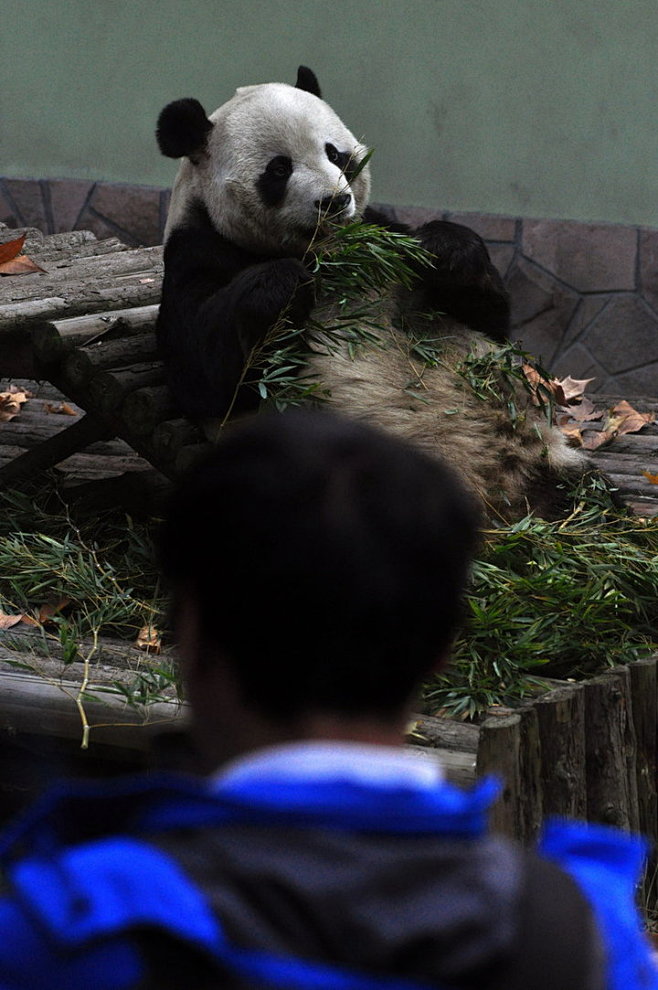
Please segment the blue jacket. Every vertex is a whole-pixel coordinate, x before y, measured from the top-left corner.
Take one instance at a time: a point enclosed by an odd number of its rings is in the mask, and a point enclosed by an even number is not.
[[[351,840],[377,845],[377,857],[392,836],[397,851],[431,844],[469,855],[487,843],[487,812],[497,788],[489,781],[467,793],[442,783],[430,792],[338,781],[244,784],[212,795],[202,781],[151,776],[100,788],[91,786],[50,792],[0,838],[0,860],[6,889],[0,903],[0,990],[51,988],[110,990],[164,984],[162,973],[152,985],[147,978],[154,959],[175,959],[172,945],[198,962],[210,980],[203,986],[283,987],[325,990],[413,990],[449,988],[449,982],[404,975],[384,976],[388,969],[339,964],[306,950],[299,956],[228,937],[230,907],[215,904],[204,887],[204,867],[181,861],[194,848],[224,835],[238,837],[255,835],[265,841],[278,837],[281,858],[288,856],[298,874],[296,845],[306,833],[348,849]],[[590,903],[605,947],[607,990],[658,990],[658,976],[634,906],[635,889],[645,850],[643,841],[606,828],[560,823],[547,829],[539,852],[573,877]],[[197,985],[188,973],[170,986]],[[454,903],[445,918],[452,926],[459,909]],[[390,904],[375,923],[390,921]],[[493,871],[492,884],[504,883]],[[231,974],[225,983],[217,973]],[[401,918],[406,907],[400,897]]]

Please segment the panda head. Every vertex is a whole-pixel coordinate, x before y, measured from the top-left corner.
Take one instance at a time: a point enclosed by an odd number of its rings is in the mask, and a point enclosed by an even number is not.
[[[311,70],[300,66],[296,86],[274,83],[239,88],[232,98],[208,117],[198,100],[181,99],[166,106],[159,116],[157,138],[162,154],[175,158],[184,157],[173,190],[165,237],[184,222],[191,203],[202,202],[218,232],[243,248],[268,255],[303,254],[323,221],[346,223],[361,214],[367,203],[370,183],[368,165],[358,170],[367,150],[350,132],[331,108],[322,100],[317,80]]]

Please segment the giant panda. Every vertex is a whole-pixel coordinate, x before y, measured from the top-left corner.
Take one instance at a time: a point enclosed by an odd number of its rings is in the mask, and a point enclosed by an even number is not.
[[[258,392],[243,379],[245,360],[284,311],[293,325],[302,327],[313,311],[318,289],[308,267],[308,248],[322,223],[347,224],[358,218],[387,225],[387,218],[369,207],[370,168],[362,163],[367,151],[323,99],[315,73],[302,65],[295,85],[272,83],[240,87],[232,98],[208,117],[198,100],[187,98],[168,104],[158,117],[157,140],[163,155],[183,159],[173,189],[165,233],[163,294],[157,325],[158,345],[186,415],[206,423],[258,408]],[[388,224],[398,231],[408,230],[433,255],[433,267],[419,270],[411,287],[392,289],[386,346],[358,349],[309,350],[308,368],[327,385],[329,403],[337,410],[397,433],[452,464],[491,515],[509,520],[531,510],[552,519],[566,506],[566,487],[589,469],[585,457],[569,445],[520,383],[513,399],[518,415],[510,423],[508,396],[483,401],[465,379],[461,370],[468,355],[483,355],[508,339],[509,298],[481,238],[467,227],[436,219],[411,232],[402,225]],[[408,348],[409,328],[421,327],[429,312],[446,343],[443,359],[428,368],[412,356]],[[407,388],[411,375],[423,383],[422,396]]]

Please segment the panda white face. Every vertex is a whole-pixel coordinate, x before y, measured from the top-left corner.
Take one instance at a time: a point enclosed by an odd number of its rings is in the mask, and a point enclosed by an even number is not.
[[[193,151],[182,164],[172,194],[166,236],[184,220],[188,204],[195,199],[203,202],[217,231],[243,248],[269,255],[303,254],[323,221],[347,222],[362,212],[367,204],[370,183],[368,166],[356,173],[367,149],[355,138],[329,106],[315,94],[285,84],[274,83],[239,88],[234,97],[205,120],[202,145]]]

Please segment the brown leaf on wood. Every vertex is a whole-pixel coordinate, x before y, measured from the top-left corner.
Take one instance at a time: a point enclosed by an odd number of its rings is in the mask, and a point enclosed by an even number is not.
[[[570,407],[569,412],[573,419],[579,422],[593,421],[601,419],[604,414],[603,410],[596,410],[594,404],[588,397],[584,396],[581,402]]]
[[[604,424],[606,429],[614,429],[616,433],[621,435],[629,433],[637,432],[647,425],[655,421],[655,412],[644,413],[640,413],[629,404],[626,400],[622,400],[612,408],[610,418],[608,422]]]
[[[0,264],[0,276],[7,276],[27,274],[35,272],[45,273],[44,269],[38,265],[30,258],[26,255],[20,255],[4,263]]]
[[[0,265],[12,260],[18,256],[21,252],[27,236],[24,234],[19,237],[9,241],[0,244]]]
[[[28,399],[33,397],[32,393],[26,390],[21,390],[12,385],[7,392],[0,392],[0,423],[8,422],[21,412],[21,407]]]
[[[159,654],[161,651],[161,637],[159,632],[155,626],[147,625],[140,630],[136,639],[135,646],[150,653]]]
[[[38,623],[44,625],[51,621],[53,617],[61,611],[71,603],[71,599],[67,597],[64,597],[56,603],[46,603],[40,607],[38,615]]]
[[[1,244],[0,245],[0,275],[18,275],[33,272],[44,272],[44,270],[26,255],[20,254],[25,243],[26,235],[24,234],[19,237]]]
[[[613,430],[604,429],[600,431],[592,431],[588,430],[583,432],[583,449],[593,451],[611,441],[617,433]]]
[[[532,399],[533,403],[538,406],[544,404],[545,399],[541,394],[542,389],[547,391],[554,400],[560,405],[567,404],[562,387],[560,383],[557,379],[545,379],[533,366],[526,364],[522,364],[522,370],[529,384],[533,394]]]
[[[589,383],[595,380],[594,378],[579,380],[574,379],[570,376],[566,376],[564,379],[560,380],[560,384],[564,392],[566,403],[570,404],[579,400],[584,393],[586,388]]]
[[[44,403],[44,408],[45,412],[52,414],[75,416],[80,414],[66,402],[61,402],[59,403]]]
[[[0,630],[5,630],[10,628],[20,622],[23,617],[23,614],[11,615],[6,614],[0,610]]]
[[[648,480],[650,484],[654,485],[658,485],[658,474],[654,474],[647,471],[643,471],[642,473],[644,477]]]

